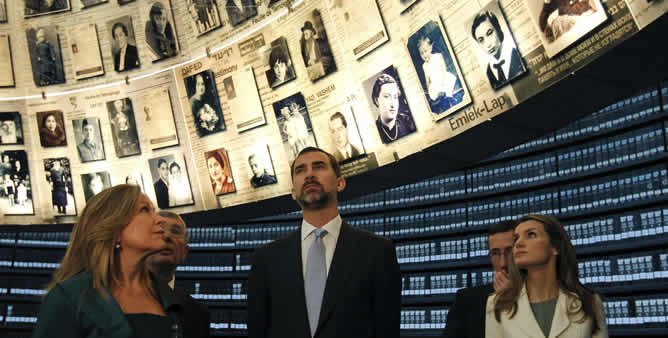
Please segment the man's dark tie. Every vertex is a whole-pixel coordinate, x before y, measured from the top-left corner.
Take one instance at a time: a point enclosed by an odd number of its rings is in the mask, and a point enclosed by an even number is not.
[[[502,83],[507,81],[507,80],[504,74],[502,67],[505,62],[505,60],[502,60],[492,66],[497,70],[497,77],[498,81]]]

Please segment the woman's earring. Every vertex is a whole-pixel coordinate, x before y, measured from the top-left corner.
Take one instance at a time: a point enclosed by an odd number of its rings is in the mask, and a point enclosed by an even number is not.
[[[115,249],[120,249],[121,247],[120,241],[117,241],[116,246],[115,244]]]

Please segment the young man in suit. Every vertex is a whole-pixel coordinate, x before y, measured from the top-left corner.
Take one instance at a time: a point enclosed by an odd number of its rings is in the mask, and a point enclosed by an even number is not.
[[[248,283],[248,320],[249,338],[282,337],[310,338],[365,337],[399,338],[401,299],[401,278],[394,245],[391,241],[362,230],[354,228],[342,221],[338,211],[337,193],[343,190],[346,184],[336,160],[332,155],[318,148],[307,147],[298,154],[291,168],[293,182],[292,197],[302,207],[303,221],[300,229],[286,237],[256,249]]]
[[[169,175],[169,170],[168,166],[167,161],[163,159],[158,159],[158,168],[159,178],[154,183],[154,188],[157,200],[158,207],[161,209],[169,208],[169,189],[168,185],[169,181],[168,179]]]
[[[488,230],[488,244],[490,257],[494,270],[493,284],[488,284],[462,289],[457,292],[455,302],[448,313],[445,330],[442,337],[451,338],[485,338],[485,312],[488,296],[495,291],[505,287],[509,284],[507,265],[512,253],[513,241],[513,229],[517,223],[513,221],[504,221],[493,225]]]
[[[196,301],[181,288],[175,288],[175,273],[177,266],[183,263],[189,250],[187,243],[187,232],[185,223],[179,215],[168,211],[162,211],[158,213],[164,220],[163,227],[164,231],[163,238],[166,244],[165,249],[148,257],[147,262],[149,269],[154,276],[167,283],[174,292],[171,298],[176,301],[166,310],[171,311],[179,312],[177,317],[182,319],[182,323],[177,323],[181,328],[182,337],[209,337],[210,318],[208,310],[206,306]]]

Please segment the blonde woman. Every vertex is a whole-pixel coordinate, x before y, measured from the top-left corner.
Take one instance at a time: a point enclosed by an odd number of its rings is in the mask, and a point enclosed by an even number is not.
[[[578,279],[578,268],[575,251],[564,228],[555,217],[543,215],[529,215],[520,219],[514,230],[514,243],[509,268],[510,286],[496,294],[487,298],[486,337],[581,337],[608,337],[601,299],[589,289],[583,286]]]
[[[170,337],[174,333],[171,328],[174,324],[180,330],[179,316],[167,315],[167,311],[175,304],[169,286],[158,283],[147,271],[146,257],[166,248],[163,236],[164,219],[156,213],[150,200],[137,186],[123,184],[102,191],[89,200],[72,232],[67,250],[59,268],[48,286],[48,292],[42,303],[36,326],[32,334],[33,338],[60,336],[58,337]]]

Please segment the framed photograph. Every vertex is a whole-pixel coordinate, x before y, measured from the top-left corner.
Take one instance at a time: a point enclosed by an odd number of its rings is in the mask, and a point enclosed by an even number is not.
[[[301,29],[300,47],[301,55],[309,77],[313,82],[337,70],[334,60],[327,34],[324,28],[324,24],[319,10],[313,10],[310,14],[307,20],[305,20]]]
[[[330,8],[343,22],[342,42],[346,50],[352,50],[354,56],[358,59],[372,51],[389,40],[376,0],[329,0]]]
[[[6,0],[0,0],[0,23],[5,23],[8,21],[7,14]]]
[[[390,66],[364,81],[364,86],[370,107],[372,107],[372,112],[380,139],[385,144],[391,143],[408,135],[416,131],[416,127],[405,96],[404,91],[394,66]]]
[[[215,195],[223,195],[234,192],[236,191],[235,184],[232,174],[228,156],[227,155],[227,151],[223,148],[205,152],[206,163],[208,168],[209,180]]]
[[[532,20],[541,40],[543,46],[547,55],[551,58],[584,36],[602,23],[608,18],[605,9],[599,0],[581,0],[577,1],[561,0],[550,0],[540,1],[524,0],[528,13]]]
[[[107,22],[107,29],[111,34],[111,41],[110,45],[114,63],[114,69],[118,72],[124,72],[130,70],[135,69],[140,67],[140,62],[131,16],[124,16]]]
[[[222,26],[222,24],[216,0],[184,0],[187,8],[192,29],[200,36]]]
[[[328,132],[328,139],[324,148],[334,156],[339,162],[343,162],[351,160],[365,154],[365,150],[363,146],[358,127],[352,111],[348,105],[343,105],[339,107],[319,116],[327,126],[326,129]]]
[[[266,76],[270,87],[273,89],[296,78],[295,71],[288,49],[287,40],[283,37],[281,37],[271,42],[271,48],[268,57]]]
[[[79,157],[82,163],[102,160],[106,160],[101,131],[100,122],[97,117],[89,117],[87,118],[74,120],[72,121]]]
[[[194,203],[191,188],[184,157],[171,154],[164,156],[158,157],[148,160],[158,207],[162,209],[187,205],[191,205]]]
[[[139,140],[136,125],[135,114],[133,108],[132,101],[128,98],[124,98],[111,101],[106,103],[109,119],[111,125],[112,135],[116,153],[119,158],[129,156],[136,155],[141,153]]]
[[[56,26],[45,26],[37,28],[30,28],[26,30],[28,46],[32,67],[33,77],[34,81],[37,86],[44,86],[56,84],[65,83],[65,78],[59,37]]]
[[[225,7],[227,14],[228,20],[233,27],[235,27],[243,23],[249,19],[255,17],[257,14],[257,9],[256,0],[225,0]]]
[[[287,153],[289,162],[293,161],[301,150],[309,146],[317,147],[312,125],[303,95],[299,92],[272,104],[279,129],[286,153]]]
[[[106,3],[110,0],[78,0],[81,2],[82,6],[83,9],[102,4]]]
[[[272,161],[268,145],[264,143],[259,143],[248,148],[248,153],[247,160],[249,171],[251,175],[249,179],[251,187],[255,189],[269,185],[276,184],[277,180]]]
[[[4,145],[17,144],[24,144],[23,137],[23,131],[21,117],[19,112],[0,112],[0,144]]]
[[[139,104],[144,117],[144,126],[151,149],[154,150],[179,144],[169,92],[168,88],[158,88],[147,91],[139,97]]]
[[[59,13],[72,10],[71,9],[69,0],[24,0],[25,5],[24,16],[25,18],[29,18],[44,15]]]
[[[66,135],[64,125],[64,119],[62,111],[50,111],[38,112],[36,115],[39,131],[41,145],[45,147],[67,146]]]
[[[256,84],[253,70],[250,65],[233,73],[229,76],[223,79],[223,84],[235,127],[238,133],[260,126],[265,125],[266,121],[262,105]]]
[[[3,211],[4,215],[34,215],[34,210],[32,196],[31,179],[28,164],[27,153],[21,149],[14,151],[6,151],[0,152],[0,158],[2,162],[0,162],[0,204]]]
[[[149,2],[150,7],[146,7],[145,40],[153,62],[157,62],[178,55],[179,51],[173,16],[170,0],[154,0]]]
[[[443,29],[437,20],[430,20],[416,31],[408,38],[407,47],[431,112],[434,114],[435,120],[448,116],[471,102],[471,97],[452,48]]]
[[[71,47],[72,63],[75,75],[75,79],[79,80],[105,74],[104,70],[97,32],[96,24],[83,24],[72,27],[68,31],[68,41]]]
[[[74,196],[73,193],[72,174],[69,159],[65,157],[59,158],[48,158],[43,160],[47,183],[50,185],[53,211],[57,216],[73,216],[77,214]]]
[[[189,99],[189,103],[198,135],[201,137],[220,132],[226,129],[217,89],[213,72],[209,70],[206,70],[190,76],[184,79],[187,94]]]
[[[98,193],[107,188],[111,187],[111,181],[109,173],[105,171],[100,172],[96,172],[84,174],[81,175],[81,177],[84,193],[86,203],[94,196]]]
[[[501,88],[513,81],[513,80],[526,72],[526,68],[523,60],[518,50],[514,39],[503,14],[497,2],[492,1],[485,7],[484,7],[468,21],[468,25],[471,29],[474,48],[474,53],[476,54],[480,68],[486,75],[492,89],[496,90]]]
[[[9,34],[7,33],[0,33],[0,74],[5,74],[5,76],[0,77],[0,87],[15,87],[15,79],[13,65]]]
[[[112,174],[112,185],[126,184],[130,184],[139,186],[142,192],[146,192],[143,176],[141,173],[144,170],[137,167],[139,166],[124,166],[120,167],[115,167],[111,174]]]

